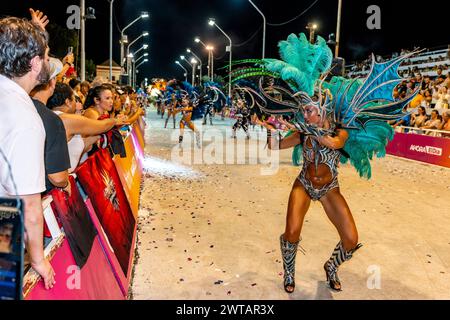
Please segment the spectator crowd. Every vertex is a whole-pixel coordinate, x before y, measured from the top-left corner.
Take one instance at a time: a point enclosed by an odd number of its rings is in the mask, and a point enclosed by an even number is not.
[[[445,77],[442,73],[442,69],[438,69],[437,76],[433,78],[416,73],[414,77],[403,81],[394,89],[394,98],[402,99],[417,91],[417,96],[411,102],[408,107],[409,114],[398,121],[390,122],[395,127],[402,126],[418,128],[424,130],[416,130],[413,132],[437,136],[449,137],[449,134],[442,132],[434,132],[429,130],[450,131],[450,110],[449,106],[450,96],[450,72]]]
[[[47,289],[52,288],[55,282],[55,275],[52,267],[44,254],[43,234],[44,226],[41,198],[44,194],[54,188],[58,188],[70,194],[70,185],[69,174],[93,152],[99,148],[106,147],[112,136],[123,135],[127,127],[137,121],[142,121],[140,116],[144,114],[143,101],[131,87],[119,87],[102,79],[96,79],[91,83],[77,80],[73,68],[74,54],[69,54],[61,60],[51,56],[51,49],[48,45],[49,37],[46,28],[49,21],[42,12],[30,9],[31,19],[9,17],[0,19],[0,118],[0,197],[12,197],[19,196],[24,201],[24,214],[26,249],[31,266],[43,279]]]
[[[434,58],[431,54],[426,58],[419,61],[415,61],[411,58],[405,59],[400,66],[404,69],[399,71],[399,74],[404,77],[413,77],[416,73],[436,72],[440,69],[441,71],[448,72],[450,67],[450,63],[440,64],[438,63],[449,59],[450,51],[447,51],[447,55],[441,55]],[[349,75],[353,77],[359,76],[361,72],[369,72],[372,62],[372,56],[370,55],[367,59],[353,63],[349,69]],[[375,56],[375,62],[381,63],[397,57],[403,55],[410,53],[410,51],[402,49],[400,53],[394,53],[390,56],[385,58],[380,55]],[[419,68],[419,64],[425,65]]]
[[[394,128],[407,127],[417,128],[407,131],[422,134],[446,137],[450,137],[450,134],[441,131],[450,131],[450,110],[449,106],[450,98],[450,73],[448,64],[431,66],[419,69],[417,63],[415,66],[399,72],[400,76],[407,78],[394,89],[394,99],[403,99],[417,91],[417,96],[412,100],[407,109],[408,115],[397,121],[391,121],[390,123]],[[351,68],[350,78],[358,76],[357,72],[369,70],[373,59],[370,57],[359,63],[354,64]],[[449,59],[445,56],[433,58],[431,56],[419,63],[434,63]],[[410,52],[403,49],[400,53],[395,53],[388,59],[391,59]],[[405,66],[412,65],[414,62],[409,58],[404,61],[401,66]],[[381,63],[387,60],[380,56],[375,56],[376,61]],[[435,71],[436,75],[432,76],[424,75],[426,71]],[[432,130],[439,130],[440,132]]]

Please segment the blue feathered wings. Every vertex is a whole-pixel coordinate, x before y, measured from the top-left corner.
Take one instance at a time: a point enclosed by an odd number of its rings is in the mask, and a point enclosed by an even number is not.
[[[349,162],[354,166],[361,177],[371,178],[371,172],[370,162],[375,154],[379,158],[384,156],[387,143],[393,138],[393,129],[385,121],[404,117],[403,108],[416,96],[417,90],[404,99],[395,100],[393,96],[393,89],[403,80],[398,74],[398,69],[402,61],[415,53],[413,53],[382,63],[378,63],[372,57],[372,66],[366,79],[347,79],[340,77],[334,77],[328,82],[318,79],[331,68],[332,54],[324,39],[319,36],[316,44],[310,44],[303,33],[298,37],[292,33],[287,40],[279,43],[281,60],[274,59],[256,60],[242,60],[234,63],[238,67],[232,74],[232,80],[236,82],[244,78],[270,76],[285,81],[292,90],[293,101],[300,101],[294,95],[306,97],[311,96],[325,90],[331,95],[331,104],[328,98],[325,106],[321,106],[337,127],[348,129],[349,137],[344,148],[347,155],[340,158],[342,163]],[[309,134],[320,134],[320,130],[315,130],[302,121],[302,115],[296,115],[296,124]],[[279,109],[286,108],[286,103],[279,105]],[[258,95],[268,97],[261,90]],[[300,102],[298,112],[303,107]],[[272,109],[275,101],[271,101]],[[251,67],[241,66],[251,64]]]

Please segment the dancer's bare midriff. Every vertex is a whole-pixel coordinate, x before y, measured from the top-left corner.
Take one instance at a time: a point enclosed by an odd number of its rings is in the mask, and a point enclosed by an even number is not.
[[[317,169],[315,165],[315,164],[312,163],[308,165],[306,169],[305,176],[308,180],[310,180],[315,189],[319,189],[324,186],[332,182],[333,178],[332,172],[331,171],[329,167],[325,164],[318,164]]]

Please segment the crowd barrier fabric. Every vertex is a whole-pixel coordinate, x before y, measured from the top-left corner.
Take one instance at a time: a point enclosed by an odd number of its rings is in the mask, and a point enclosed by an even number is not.
[[[386,150],[388,154],[437,165],[450,168],[450,138],[434,137],[424,135],[401,133],[395,133],[394,139],[388,143]]]
[[[140,192],[140,186],[142,175],[142,163],[143,156],[141,147],[134,131],[126,140],[124,144],[127,156],[123,158],[119,156],[114,156],[113,160],[114,162],[126,196],[129,200],[131,209],[135,218],[137,218],[138,212]]]
[[[110,266],[88,212],[83,200],[79,193],[75,183],[73,183],[71,196],[69,197],[64,192],[57,190],[53,191],[51,196],[46,199],[51,202],[46,206],[47,216],[51,211],[63,226],[64,232],[57,230],[58,224],[55,220],[52,224],[47,218],[46,220],[54,240],[47,246],[46,255],[50,258],[52,267],[55,271],[56,285],[50,290],[45,289],[43,282],[33,270],[28,271],[23,289],[26,300],[83,300],[106,299],[117,300],[124,299],[123,293]]]
[[[115,166],[107,149],[101,149],[94,154],[77,169],[76,173],[83,188],[90,199],[96,214],[104,230],[125,275],[128,274],[134,231],[136,222],[127,199]]]
[[[52,238],[44,250],[56,273],[56,286],[50,290],[45,289],[42,279],[31,269],[24,277],[23,295],[27,300],[60,299],[103,299],[111,299],[115,300],[126,299],[131,279],[132,266],[136,242],[137,216],[144,150],[143,129],[136,123],[124,142],[127,154],[125,158],[116,156],[112,159],[107,148],[99,150],[75,170],[79,187],[74,178],[70,178],[72,185],[71,195],[59,190],[53,190],[48,198],[43,202],[46,225]]]

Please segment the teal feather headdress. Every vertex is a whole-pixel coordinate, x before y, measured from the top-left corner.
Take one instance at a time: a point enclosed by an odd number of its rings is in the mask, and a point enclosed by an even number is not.
[[[402,61],[416,52],[382,63],[376,63],[373,57],[369,75],[364,79],[347,79],[340,77],[334,77],[328,82],[324,81],[324,74],[328,73],[332,62],[332,54],[324,39],[319,36],[315,44],[310,44],[304,34],[297,35],[291,34],[288,39],[279,43],[280,56],[282,60],[272,59],[257,60],[253,59],[237,61],[234,65],[240,67],[231,73],[233,82],[246,78],[258,77],[259,91],[252,88],[239,88],[253,94],[257,103],[264,112],[273,113],[290,113],[294,115],[292,122],[301,132],[307,135],[319,136],[333,133],[328,130],[305,123],[301,111],[302,105],[313,105],[319,108],[321,116],[328,118],[338,128],[348,129],[349,137],[344,147],[340,162],[353,165],[361,177],[371,178],[371,173],[370,161],[374,156],[381,157],[385,156],[387,142],[393,138],[393,129],[387,124],[386,120],[394,120],[404,116],[403,109],[418,93],[418,89],[406,98],[397,100],[393,96],[393,89],[403,80],[398,74],[398,69]],[[261,78],[267,76],[284,81],[292,91],[292,99],[278,101],[269,95],[261,85]],[[293,161],[297,166],[301,157],[301,145],[297,145],[293,153]],[[286,86],[273,86],[277,91],[286,92]]]
[[[298,38],[295,34],[288,35],[287,40],[279,42],[279,52],[282,60],[270,59],[263,59],[263,65],[270,71],[279,74],[281,78],[289,83],[296,83],[292,88],[295,92],[304,91],[310,95],[314,95],[314,85],[317,79],[331,67],[333,56],[331,51],[322,37],[318,36],[315,44],[311,44],[302,32]]]

